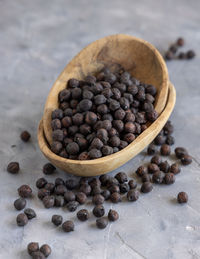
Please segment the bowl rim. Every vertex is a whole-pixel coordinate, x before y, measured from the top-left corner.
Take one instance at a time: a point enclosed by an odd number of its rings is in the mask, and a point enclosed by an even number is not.
[[[121,150],[113,154],[103,157],[97,159],[89,160],[74,160],[66,158],[61,157],[52,152],[50,148],[49,149],[49,144],[44,134],[43,126],[43,122],[42,118],[41,120],[38,127],[38,140],[39,146],[41,150],[45,156],[50,158],[50,159],[58,161],[63,163],[67,163],[79,165],[93,165],[105,163],[109,162],[111,160],[116,159],[121,156],[123,152],[131,151],[135,144],[136,143],[140,142],[144,135],[148,135],[153,133],[150,132],[153,132],[152,129],[157,127],[160,123],[159,119],[166,110],[167,109],[164,109],[157,119],[157,120],[150,124],[150,126],[144,131],[131,143],[128,146]],[[174,86],[170,83],[169,87],[169,91],[166,106],[164,107],[167,107],[168,103],[169,95],[171,96],[172,95],[173,96],[171,104],[169,108],[170,112],[169,117],[174,107],[176,99],[176,92]]]

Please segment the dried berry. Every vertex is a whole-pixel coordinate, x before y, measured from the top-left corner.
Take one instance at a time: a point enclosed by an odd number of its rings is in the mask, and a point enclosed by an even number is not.
[[[159,171],[159,168],[157,164],[151,163],[148,165],[148,173],[152,174],[156,172],[157,171]]]
[[[142,175],[141,179],[143,183],[146,182],[151,182],[151,176],[148,174],[146,173]]]
[[[161,155],[166,156],[170,155],[171,151],[170,146],[166,144],[163,144],[160,149],[160,151]]]
[[[136,169],[136,174],[141,177],[142,176],[146,173],[147,173],[147,168],[143,166],[139,166],[141,167],[138,167],[137,171]]]
[[[183,46],[184,44],[184,39],[180,37],[179,39],[178,37],[176,44],[179,46]]]
[[[23,131],[20,136],[21,138],[24,142],[28,142],[31,136],[29,132],[27,131]]]
[[[32,256],[32,253],[39,251],[39,243],[35,242],[32,242],[27,245],[27,250],[30,256],[31,254]]]
[[[138,200],[139,196],[139,192],[135,190],[132,189],[127,193],[127,197],[128,201],[134,201]]]
[[[44,187],[45,189],[50,191],[50,193],[53,193],[54,191],[55,186],[54,183],[47,183]]]
[[[175,153],[177,158],[181,159],[184,155],[188,155],[188,151],[184,148],[182,147],[179,147],[175,148]]]
[[[54,193],[57,195],[64,195],[67,190],[65,186],[66,185],[57,185],[55,188]]]
[[[101,195],[105,198],[103,199],[108,200],[110,197],[110,191],[108,190],[103,190],[101,193]]]
[[[113,222],[119,219],[119,215],[117,211],[110,209],[108,213],[108,217],[109,221],[112,221]]]
[[[144,182],[141,187],[141,192],[146,193],[151,192],[153,189],[153,185],[149,182]]]
[[[100,150],[94,148],[92,149],[88,152],[89,157],[92,159],[96,159],[102,157],[102,154]]]
[[[28,198],[32,196],[32,189],[27,185],[22,185],[22,186],[18,188],[18,193],[20,197],[24,198]]]
[[[71,142],[73,143],[69,143],[66,147],[66,150],[68,154],[73,155],[75,155],[79,153],[79,145],[75,142]]]
[[[80,221],[84,221],[88,220],[89,216],[89,214],[88,210],[84,209],[80,210],[77,212],[77,217]]]
[[[122,172],[120,172],[116,174],[115,177],[118,181],[119,183],[123,183],[128,181],[128,179],[126,173]]]
[[[137,185],[136,181],[132,180],[129,180],[128,184],[130,189],[134,189],[138,186]]]
[[[18,162],[10,162],[7,167],[7,171],[10,173],[14,174],[18,173],[20,169],[19,164]]]
[[[106,228],[106,227],[108,224],[108,220],[105,218],[100,218],[96,220],[96,224],[97,228],[102,229]]]
[[[170,172],[174,174],[176,174],[180,173],[181,170],[179,164],[177,163],[175,163],[171,165],[170,168]]]
[[[160,171],[155,171],[157,172],[153,173],[152,178],[152,182],[159,184],[163,182],[163,177],[164,177],[162,172]]]
[[[175,181],[175,175],[172,173],[166,173],[164,177],[163,182],[168,185],[173,184]]]
[[[71,201],[69,202],[68,202],[66,206],[67,208],[70,212],[74,212],[77,208],[79,204],[77,201]]]
[[[87,197],[85,193],[83,192],[78,192],[76,195],[76,200],[79,204],[83,204],[87,201]]]
[[[116,203],[121,202],[121,195],[117,192],[115,192],[111,194],[110,197],[111,202]]]
[[[54,196],[46,196],[42,199],[44,207],[48,209],[48,208],[52,208],[53,207],[55,203],[55,199]]]
[[[64,193],[64,198],[67,203],[71,201],[75,201],[76,196],[72,191],[68,191]]]
[[[26,208],[24,211],[24,213],[25,213],[29,220],[35,218],[36,216],[36,214],[34,210],[30,208]]]
[[[151,144],[148,146],[148,147],[147,151],[148,155],[154,155],[156,153],[156,149],[155,145]]]
[[[35,251],[37,252],[32,253],[32,259],[45,259],[45,257],[43,253],[39,251]]]
[[[54,173],[56,169],[51,163],[48,163],[44,165],[43,168],[43,173],[47,175],[53,174]]]
[[[63,197],[61,196],[55,196],[55,200],[54,205],[56,207],[63,207],[63,206],[65,202]]]
[[[162,161],[161,157],[158,155],[156,155],[151,158],[151,163],[155,164],[160,165]]]
[[[189,155],[183,155],[181,158],[181,163],[184,165],[188,165],[192,163],[192,157]]]
[[[40,247],[40,252],[42,252],[46,258],[47,257],[51,254],[51,249],[49,245],[45,244]]]
[[[45,188],[43,187],[47,184],[47,180],[46,179],[42,177],[43,178],[39,178],[36,182],[36,186],[38,189]]]
[[[154,143],[157,145],[161,145],[165,143],[165,137],[163,135],[159,134],[154,140]]]
[[[169,134],[166,138],[166,139],[165,143],[169,145],[173,145],[175,142],[174,137],[170,135]]]
[[[165,173],[169,172],[170,166],[168,162],[169,161],[163,161],[165,162],[161,162],[159,165],[160,170],[164,172]]]
[[[190,51],[187,51],[186,55],[187,59],[191,59],[194,58],[196,54],[195,53],[193,50],[188,50]]]
[[[42,200],[44,197],[50,195],[50,191],[45,189],[46,188],[41,188],[40,190],[39,188],[38,194],[38,198]]]
[[[77,187],[77,183],[75,179],[71,178],[72,179],[69,179],[65,181],[65,186],[66,184],[67,189],[72,190],[76,188]]]
[[[26,200],[24,198],[20,198],[14,201],[14,205],[15,209],[20,210],[24,209],[26,205]]]
[[[57,226],[61,225],[63,220],[63,217],[60,215],[53,215],[51,220],[54,225]]]
[[[180,204],[184,203],[187,203],[188,201],[188,196],[186,192],[179,192],[177,198],[178,203],[182,203]]]
[[[73,221],[67,220],[69,221],[65,221],[62,225],[62,228],[64,232],[69,232],[74,231],[74,225]]]
[[[92,200],[93,204],[98,205],[99,205],[103,204],[105,200],[103,196],[100,194],[95,194],[97,195],[93,196]]]
[[[25,215],[27,214],[21,213],[17,216],[16,221],[18,226],[25,226],[28,222],[28,217]]]

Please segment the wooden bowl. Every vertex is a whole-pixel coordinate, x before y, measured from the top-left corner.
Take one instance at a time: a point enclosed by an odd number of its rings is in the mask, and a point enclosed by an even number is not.
[[[107,173],[117,168],[125,163],[135,156],[144,149],[147,145],[151,143],[161,130],[167,121],[174,107],[176,98],[176,94],[174,86],[170,83],[168,97],[166,107],[155,122],[154,122],[143,132],[130,144],[122,150],[114,154],[104,157],[98,159],[82,161],[76,160],[66,159],[59,156],[53,153],[50,149],[47,141],[44,134],[43,125],[43,121],[41,120],[38,130],[38,140],[39,146],[42,152],[46,157],[49,161],[57,167],[68,173],[81,176],[94,176]]]
[[[113,70],[122,66],[135,77],[145,83],[154,85],[157,89],[157,93],[155,103],[155,108],[159,115],[163,110],[165,106],[167,98],[169,81],[167,67],[162,57],[155,47],[146,41],[127,35],[120,34],[116,35],[113,35],[103,38],[92,43],[85,48],[76,56],[72,60],[65,68],[54,84],[48,96],[45,106],[43,118],[43,124],[45,135],[49,143],[52,144],[51,115],[53,110],[58,108],[58,93],[66,87],[66,82],[71,78],[83,79],[86,75],[95,73],[100,70],[105,66],[109,67]]]

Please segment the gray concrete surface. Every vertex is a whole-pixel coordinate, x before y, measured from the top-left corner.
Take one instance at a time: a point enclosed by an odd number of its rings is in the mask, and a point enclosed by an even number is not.
[[[173,1],[147,0],[139,1],[127,0],[105,1],[79,0],[35,1],[19,0],[0,0],[0,172],[1,176],[0,187],[0,258],[27,259],[26,246],[28,242],[33,241],[50,244],[53,250],[51,258],[64,259],[68,258],[77,259],[119,259],[139,258],[158,259],[200,259],[200,132],[199,128],[200,122],[200,72],[200,29],[200,0],[181,0]],[[176,184],[172,186],[156,186],[149,195],[142,195],[136,203],[131,204],[123,203],[112,206],[119,211],[120,219],[117,223],[111,224],[103,231],[96,230],[93,217],[86,223],[79,223],[75,218],[75,213],[69,213],[64,210],[45,210],[40,202],[35,198],[28,201],[28,206],[35,208],[38,216],[36,220],[32,220],[24,229],[16,226],[15,219],[17,214],[12,205],[17,196],[17,188],[23,183],[31,184],[36,194],[35,179],[42,176],[41,169],[46,160],[41,154],[37,145],[36,132],[38,123],[42,115],[45,100],[49,90],[60,72],[73,56],[89,43],[101,37],[116,33],[125,33],[146,39],[158,47],[162,51],[179,36],[184,36],[187,44],[183,49],[194,48],[198,56],[192,61],[176,61],[168,63],[169,75],[177,90],[177,101],[175,109],[171,118],[175,125],[176,144],[187,147],[194,158],[194,162],[191,166],[183,168],[181,175],[177,176]],[[55,213],[61,213],[65,219],[75,219],[76,231],[69,234],[64,233],[51,225],[50,218]],[[143,152],[121,168],[131,176],[136,168],[146,159]],[[20,162],[21,168],[19,175],[11,175],[6,172],[7,163],[14,160]],[[184,206],[178,205],[174,200],[178,192],[183,190],[189,193],[189,203]],[[28,129],[32,135],[32,141],[27,144],[22,143],[18,137],[22,129]],[[108,202],[105,209],[112,207]],[[53,180],[57,176],[47,178]],[[59,171],[59,175],[65,175]]]

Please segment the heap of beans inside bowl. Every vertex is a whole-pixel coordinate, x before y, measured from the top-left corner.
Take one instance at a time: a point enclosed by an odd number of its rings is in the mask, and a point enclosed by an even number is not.
[[[154,104],[156,93],[156,89],[153,85],[143,83],[130,75],[130,73],[121,68],[117,72],[112,72],[106,67],[95,75],[87,75],[84,80],[78,80],[73,78],[68,81],[65,89],[60,92],[58,96],[59,108],[53,111],[51,124],[52,130],[52,137],[53,141],[51,147],[52,151],[61,157],[78,160],[84,160],[95,159],[115,153],[125,148],[139,136],[147,127],[147,122],[152,122],[156,120],[158,115],[154,108]]]

